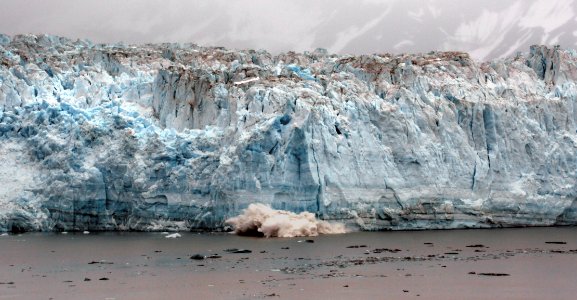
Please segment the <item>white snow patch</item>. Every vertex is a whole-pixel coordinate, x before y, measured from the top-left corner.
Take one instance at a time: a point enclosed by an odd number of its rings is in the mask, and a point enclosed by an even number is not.
[[[485,60],[488,55],[502,43],[509,31],[517,25],[517,21],[522,17],[522,3],[516,2],[505,10],[496,12],[485,9],[476,19],[464,22],[458,26],[454,33],[449,36],[443,47],[445,50],[462,49],[468,50],[472,57],[481,60]]]
[[[428,4],[427,7],[429,11],[433,18],[438,18],[440,15],[441,17],[442,10],[439,6],[435,6],[437,5],[430,3],[432,4]]]
[[[423,19],[422,19],[425,14],[423,7],[420,7],[418,10],[414,11],[410,11],[407,13],[409,17],[420,23],[424,22],[423,21]]]
[[[235,228],[235,232],[240,235],[262,235],[266,237],[291,237],[314,236],[321,234],[338,234],[346,232],[343,224],[333,224],[325,221],[317,220],[313,214],[309,212],[303,212],[296,214],[292,212],[281,210],[276,210],[265,204],[255,203],[248,206],[241,215],[226,220],[226,223],[231,225]]]
[[[413,41],[405,39],[399,42],[392,47],[395,49],[399,49],[403,47],[412,46],[415,44]]]
[[[239,85],[247,83],[257,81],[261,79],[257,76],[258,77],[243,80],[235,82],[234,83],[235,85]]]
[[[365,34],[375,27],[390,13],[392,9],[392,5],[384,8],[381,14],[375,18],[371,20],[366,22],[362,27],[354,26],[348,28],[348,29],[338,33],[336,41],[333,45],[328,48],[335,52],[340,52],[351,42],[356,38]]]
[[[539,27],[543,28],[546,34],[547,34],[558,28],[571,20],[574,16],[572,5],[573,5],[573,0],[539,0],[532,4],[527,12],[519,21],[519,26],[532,28],[535,27]]]

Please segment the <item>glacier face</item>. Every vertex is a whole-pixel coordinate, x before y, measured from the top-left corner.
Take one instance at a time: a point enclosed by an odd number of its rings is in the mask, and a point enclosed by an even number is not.
[[[255,201],[293,212],[309,211],[326,220],[338,220],[364,230],[560,225],[577,224],[577,106],[577,52],[534,45],[527,54],[480,64],[461,52],[432,52],[428,54],[341,56],[331,55],[322,50],[301,54],[291,52],[274,56],[264,51],[240,51],[175,44],[125,45],[99,45],[47,35],[0,36],[0,231],[53,230],[161,230],[176,229],[209,230],[222,229],[225,221]]]

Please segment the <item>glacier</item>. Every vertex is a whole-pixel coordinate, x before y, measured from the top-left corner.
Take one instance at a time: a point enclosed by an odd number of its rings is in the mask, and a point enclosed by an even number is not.
[[[525,53],[488,62],[476,62],[463,52],[434,52],[418,54],[333,55],[322,49],[303,53],[287,52],[275,56],[263,50],[233,50],[189,44],[101,44],[47,35],[0,35],[0,232],[99,230],[227,230],[225,220],[235,216],[252,203],[262,203],[281,210],[313,213],[322,220],[344,222],[348,228],[366,230],[477,228],[523,226],[577,225],[577,86],[577,51],[534,45]]]

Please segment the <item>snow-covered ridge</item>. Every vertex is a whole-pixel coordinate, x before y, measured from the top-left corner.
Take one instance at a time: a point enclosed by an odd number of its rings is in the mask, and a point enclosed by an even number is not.
[[[381,229],[444,228],[577,224],[576,180],[577,162],[577,85],[577,52],[534,45],[529,53],[498,61],[477,63],[461,52],[434,52],[427,54],[343,56],[331,55],[322,50],[301,54],[291,52],[275,56],[263,51],[236,51],[187,45],[99,45],[52,36],[0,36],[0,230],[113,230],[222,229],[225,221],[255,201],[293,212],[309,211],[326,220],[341,220],[353,227],[370,230]]]

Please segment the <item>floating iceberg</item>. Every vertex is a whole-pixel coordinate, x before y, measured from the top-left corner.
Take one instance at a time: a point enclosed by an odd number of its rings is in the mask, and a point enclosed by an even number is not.
[[[177,238],[181,238],[182,236],[182,235],[178,233],[174,233],[172,234],[166,235],[165,238],[173,239]]]

